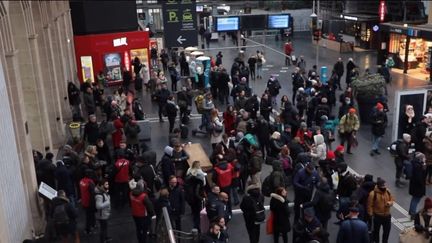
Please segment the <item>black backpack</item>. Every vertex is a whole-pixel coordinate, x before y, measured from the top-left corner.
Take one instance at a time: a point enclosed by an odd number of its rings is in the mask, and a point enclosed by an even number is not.
[[[52,218],[53,218],[53,222],[58,225],[61,224],[69,224],[69,217],[67,213],[66,208],[67,203],[63,203],[54,207]]]
[[[255,211],[255,223],[261,223],[265,222],[266,217],[265,214],[265,209],[263,203],[262,203],[258,200],[254,199],[256,198],[251,197],[251,198],[254,203]]]
[[[270,195],[273,191],[272,184],[272,176],[270,173],[264,180],[262,184],[262,186],[261,190],[262,194],[266,197],[270,197]]]
[[[317,206],[322,212],[332,211],[335,209],[336,201],[336,197],[333,191],[329,191],[328,193],[321,191],[320,192],[320,199]]]
[[[400,146],[398,145],[404,141],[401,139],[399,139],[395,141],[391,143],[392,144],[388,147],[389,153],[390,151],[391,156],[396,157],[398,156],[397,150],[397,146]]]

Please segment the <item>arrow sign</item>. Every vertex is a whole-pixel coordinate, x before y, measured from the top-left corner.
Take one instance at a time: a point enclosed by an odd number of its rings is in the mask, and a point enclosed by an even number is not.
[[[180,44],[183,44],[183,41],[187,41],[186,40],[184,37],[183,39],[181,35],[177,38],[177,42]]]

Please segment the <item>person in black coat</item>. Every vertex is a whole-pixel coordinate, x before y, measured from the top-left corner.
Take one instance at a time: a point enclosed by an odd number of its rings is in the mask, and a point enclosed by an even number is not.
[[[415,152],[415,158],[411,161],[412,167],[412,173],[411,177],[409,181],[409,194],[412,196],[409,209],[409,213],[413,220],[417,210],[417,206],[421,199],[426,193],[426,158],[424,154],[420,152]]]
[[[351,58],[350,57],[346,65],[346,81],[347,85],[349,85],[351,81],[350,74],[351,74],[353,69],[357,67],[356,66],[354,63],[353,59]]]
[[[387,125],[387,116],[385,112],[384,111],[384,107],[381,103],[377,103],[376,108],[376,109],[373,113],[371,118],[372,130],[373,139],[372,140],[372,149],[370,153],[371,157],[375,154],[379,155],[380,153],[378,149],[379,149],[379,144],[381,140],[385,133],[385,129]]]
[[[54,156],[52,153],[48,152],[45,157],[45,158],[39,161],[36,167],[36,174],[38,183],[39,185],[41,181],[47,184],[53,188],[55,188],[55,175],[54,177],[55,166],[52,160]]]
[[[72,204],[73,206],[75,202],[75,191],[73,179],[71,171],[67,168],[62,160],[58,160],[56,164],[57,166],[54,172],[55,177],[57,182],[57,190],[61,190],[65,191]]]
[[[260,224],[256,223],[256,204],[259,203],[264,206],[264,196],[261,194],[259,185],[253,184],[247,187],[246,192],[247,190],[247,195],[243,197],[240,207],[242,211],[250,241],[250,243],[258,243],[260,236]]]
[[[100,138],[99,127],[99,126],[96,119],[96,115],[93,115],[93,114],[89,116],[89,120],[88,121],[85,125],[83,139],[90,145],[95,145],[96,143],[98,138]]]
[[[68,95],[69,103],[72,108],[72,112],[74,121],[77,121],[82,120],[80,105],[81,103],[80,91],[76,85],[72,82],[68,82]]]
[[[161,162],[163,181],[164,179],[164,183],[168,183],[170,176],[175,175],[175,165],[172,157],[173,151],[174,150],[172,147],[168,146],[166,146],[164,150],[164,154],[161,159],[160,164]]]
[[[177,116],[177,113],[179,109],[177,105],[175,104],[173,95],[170,95],[167,100],[166,108],[166,114],[168,118],[169,124],[169,133],[171,133],[173,129],[175,124],[175,120]]]
[[[424,153],[425,151],[425,147],[423,141],[423,140],[426,136],[426,133],[429,126],[428,122],[429,118],[425,115],[424,114],[421,118],[421,120],[417,123],[415,127],[411,132],[412,140],[415,145],[416,152],[420,152]]]
[[[339,90],[342,90],[341,87],[340,81],[344,73],[344,64],[342,60],[342,58],[338,58],[338,60],[334,65],[333,69],[337,75],[336,84]]]
[[[253,119],[256,119],[257,117],[257,113],[260,107],[260,103],[259,102],[256,94],[254,94],[246,100],[244,109],[248,112],[250,113],[250,117]]]
[[[158,113],[160,122],[163,122],[163,115],[164,115],[166,111],[166,107],[168,99],[170,95],[170,93],[168,89],[167,88],[166,84],[163,84],[160,90],[157,91],[155,95],[156,96],[159,108]]]
[[[193,98],[191,93],[189,89],[185,86],[183,86],[181,91],[177,93],[177,103],[179,107],[180,114],[179,114],[181,121],[183,124],[188,123],[186,122],[190,120],[188,118],[190,114],[192,104],[192,100]]]
[[[290,220],[289,219],[290,217],[289,202],[287,198],[287,192],[285,188],[280,187],[275,190],[275,193],[271,193],[270,205],[270,209],[273,215],[273,232],[274,242],[277,243],[279,242],[279,237],[282,236],[283,242],[288,243],[288,232],[290,232],[291,228]]]
[[[258,117],[257,126],[258,127],[260,128],[257,131],[257,136],[263,157],[266,153],[265,152],[269,150],[270,136],[270,125],[268,121],[262,116]]]
[[[260,103],[260,113],[263,117],[265,120],[269,121],[270,114],[272,111],[272,105],[271,101],[270,101],[267,93],[264,93],[261,98]]]
[[[54,221],[56,220],[54,216],[55,216],[56,208],[64,205],[64,209],[67,215],[69,222],[63,224],[59,222],[54,222],[55,228],[57,235],[61,237],[62,239],[67,241],[70,237],[70,236],[78,242],[77,223],[78,212],[73,205],[66,196],[66,194],[63,190],[59,190],[56,197],[52,199],[51,203],[51,207],[49,213],[50,218]]]
[[[185,210],[185,198],[183,188],[179,185],[178,184],[177,178],[174,174],[173,176],[170,176],[168,185],[169,195],[169,199],[171,208],[171,212],[170,217],[175,223],[175,227],[174,228],[179,231],[181,231],[181,218],[184,214]]]
[[[217,78],[216,85],[218,90],[219,100],[222,103],[220,104],[224,104],[225,101],[227,105],[228,103],[229,105],[228,97],[229,99],[229,88],[228,83],[230,82],[230,78],[225,68],[223,68],[219,73],[218,77]]]
[[[101,139],[97,139],[96,143],[97,153],[96,157],[99,160],[105,161],[108,165],[112,163],[112,159],[110,151],[108,145]]]
[[[154,198],[154,193],[156,193],[155,189],[158,190],[160,185],[155,185],[155,175],[154,168],[150,160],[151,154],[155,153],[153,151],[146,151],[142,155],[138,157],[136,163],[133,165],[132,170],[133,177],[138,177],[142,178],[145,182],[147,187],[150,198]]]

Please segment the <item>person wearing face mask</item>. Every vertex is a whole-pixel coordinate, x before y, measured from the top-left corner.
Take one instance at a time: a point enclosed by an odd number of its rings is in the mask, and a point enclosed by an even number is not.
[[[379,232],[382,225],[383,230],[382,241],[380,241],[384,243],[388,243],[389,236],[391,227],[391,214],[390,210],[393,205],[395,200],[393,196],[387,188],[386,183],[382,178],[377,178],[377,184],[374,190],[369,193],[367,210],[368,214],[373,220],[373,242],[379,242]]]
[[[414,222],[414,229],[419,233],[423,234],[426,239],[429,239],[432,233],[431,226],[432,228],[431,218],[432,220],[432,199],[431,197],[427,197],[424,202],[424,205],[422,209],[415,215]]]

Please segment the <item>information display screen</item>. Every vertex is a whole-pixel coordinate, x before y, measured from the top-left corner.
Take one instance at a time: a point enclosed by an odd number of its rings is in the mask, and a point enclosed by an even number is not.
[[[266,28],[265,23],[266,25],[266,15],[244,15],[242,16],[241,17],[241,29],[244,30],[261,30]]]
[[[289,15],[269,15],[268,18],[268,28],[271,29],[280,29],[289,28]]]
[[[239,30],[239,17],[237,16],[233,17],[217,17],[216,24],[216,31],[220,32],[223,31],[235,31]]]

